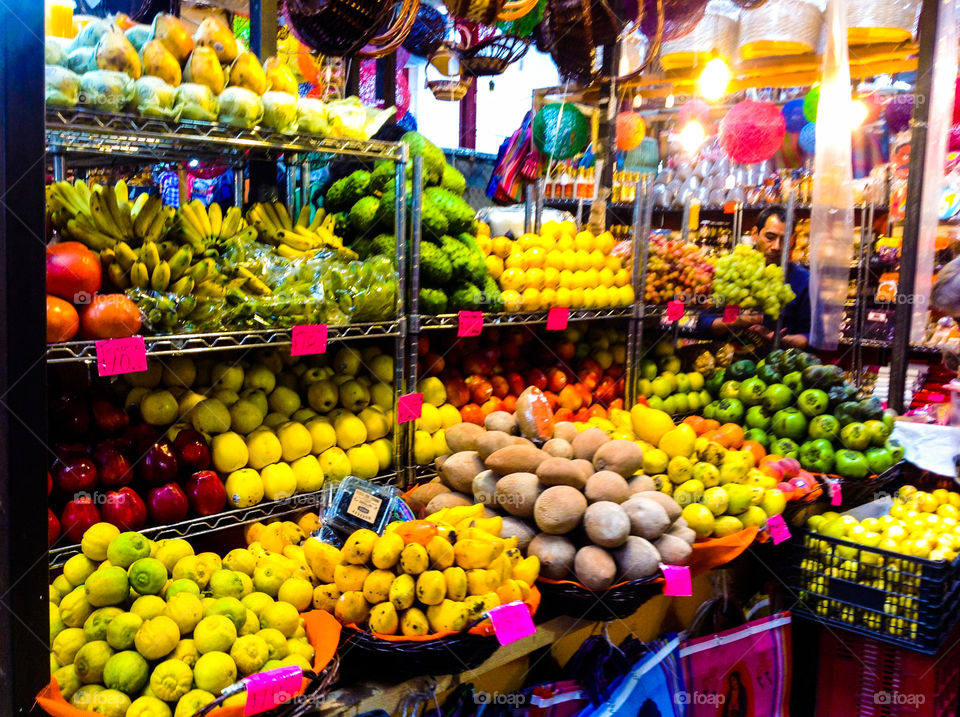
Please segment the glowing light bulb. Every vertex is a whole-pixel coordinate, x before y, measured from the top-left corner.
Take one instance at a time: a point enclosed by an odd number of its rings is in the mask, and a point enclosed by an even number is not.
[[[675,100],[674,96],[671,92],[665,99],[665,108],[668,109],[672,108],[674,106]]]
[[[864,123],[871,112],[864,101],[859,99],[851,100],[849,117],[851,129],[855,129]]]
[[[633,96],[632,104],[634,109],[639,109],[642,105],[642,97],[639,93]]]
[[[715,101],[725,96],[731,77],[731,73],[725,61],[719,57],[713,57],[706,65],[697,82],[697,92],[709,101]]]
[[[679,135],[680,144],[685,152],[691,154],[697,151],[703,143],[705,139],[705,131],[702,125],[697,120],[690,120],[682,129]]]

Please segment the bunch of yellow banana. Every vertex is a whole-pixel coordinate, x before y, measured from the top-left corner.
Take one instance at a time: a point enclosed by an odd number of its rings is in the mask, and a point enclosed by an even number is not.
[[[194,264],[194,252],[191,246],[186,244],[180,245],[172,241],[155,242],[147,240],[136,250],[125,241],[117,241],[114,247],[100,250],[101,263],[107,275],[116,288],[120,290],[132,288],[162,292],[168,291],[183,296],[193,293],[195,286],[218,274],[216,264],[212,258],[201,258]]]
[[[247,221],[258,229],[260,240],[275,246],[278,254],[287,258],[299,258],[317,250],[325,248],[334,250],[351,258],[356,258],[356,254],[343,246],[342,240],[333,234],[334,215],[325,213],[323,209],[317,210],[311,221],[311,210],[309,206],[304,206],[299,213],[297,220],[293,222],[284,204],[276,202],[255,203],[247,211]]]
[[[53,224],[64,238],[80,241],[95,251],[112,248],[121,240],[132,246],[140,246],[143,242],[158,242],[169,228],[175,210],[164,206],[159,197],[142,193],[131,203],[126,182],[122,180],[112,187],[98,184],[89,185],[81,179],[71,184],[63,180],[47,186],[47,209]]]
[[[225,214],[219,204],[213,202],[207,207],[198,200],[193,200],[179,207],[177,214],[177,225],[174,231],[174,236],[183,243],[189,245],[198,256],[218,243],[236,237],[243,241],[253,240],[257,238],[257,229],[246,224],[239,208],[234,206],[228,207]]]

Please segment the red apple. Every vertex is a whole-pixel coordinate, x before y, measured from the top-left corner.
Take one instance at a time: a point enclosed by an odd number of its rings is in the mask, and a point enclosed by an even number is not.
[[[171,482],[152,489],[149,493],[147,499],[148,511],[151,521],[160,524],[169,524],[179,522],[186,517],[189,506],[187,496],[178,484]]]
[[[178,470],[178,461],[170,443],[166,441],[158,441],[148,448],[140,465],[140,475],[143,480],[152,485],[158,485],[176,478]]]
[[[785,498],[789,501],[793,500],[798,497],[796,494],[796,489],[792,484],[784,482],[778,482],[776,487],[780,492],[784,494]]]
[[[619,379],[621,377],[625,374],[625,369],[624,365],[620,364],[613,364],[607,369],[606,374],[608,376],[615,379]]]
[[[490,382],[492,387],[493,395],[501,399],[509,393],[510,391],[509,383],[505,377],[501,375],[495,375],[491,377]]]
[[[591,392],[598,384],[602,372],[586,368],[582,368],[577,373],[577,377],[580,383],[584,384]]]
[[[491,397],[481,405],[481,411],[484,417],[490,414],[490,413],[503,410],[503,403],[501,399],[497,397]]]
[[[423,355],[429,352],[430,346],[429,337],[424,334],[420,334],[418,341],[418,354]]]
[[[506,375],[510,390],[510,393],[519,396],[527,386],[526,382],[523,377],[518,373],[514,372]]]
[[[101,487],[112,488],[126,485],[131,481],[133,476],[132,467],[128,459],[114,447],[100,445],[93,453],[93,460],[97,468]]]
[[[122,409],[109,401],[104,399],[95,399],[91,405],[91,409],[95,425],[100,432],[105,435],[115,435],[120,433],[126,428],[129,423],[129,417]]]
[[[143,455],[160,436],[159,431],[151,425],[144,423],[129,426],[124,433],[124,438],[131,442],[137,455]]]
[[[67,503],[61,515],[61,525],[64,532],[74,543],[79,543],[85,531],[100,520],[100,514],[91,496],[81,496]]]
[[[60,523],[58,519],[51,509],[48,507],[48,545],[52,546],[60,535]]]
[[[539,368],[531,368],[526,371],[523,377],[527,386],[533,386],[542,391],[547,388],[547,378],[545,373]]]
[[[210,515],[220,512],[226,504],[227,497],[224,485],[216,473],[209,470],[202,470],[193,473],[187,480],[184,487],[188,497],[190,508],[197,514],[203,516]]]
[[[201,433],[193,429],[183,429],[177,435],[173,443],[173,447],[180,466],[187,470],[194,471],[205,470],[211,464],[211,454],[207,441]]]
[[[562,341],[555,348],[556,353],[559,358],[565,362],[569,362],[574,359],[576,352],[576,345],[571,341]]]
[[[421,372],[421,376],[436,376],[443,372],[445,365],[445,360],[443,356],[433,352],[429,352],[421,357],[421,364],[423,368]]]
[[[62,396],[54,401],[51,411],[56,429],[57,434],[70,438],[77,438],[86,434],[90,427],[90,414],[86,402],[76,397]]]
[[[447,401],[459,409],[470,401],[470,391],[465,382],[461,379],[455,379],[446,383],[446,387]]]
[[[600,364],[595,360],[591,358],[584,358],[579,365],[579,369],[593,371],[599,375],[603,374],[604,370]]]
[[[552,367],[547,373],[547,389],[555,393],[559,393],[568,383],[568,378],[566,373],[559,367]]]
[[[593,395],[595,400],[603,404],[607,404],[613,400],[616,396],[616,382],[611,377],[604,377],[593,391]]]
[[[124,487],[117,491],[111,491],[106,494],[102,511],[103,520],[125,530],[138,530],[146,524],[147,512],[146,506],[139,494],[129,487]]]
[[[75,456],[66,458],[59,462],[55,479],[58,489],[64,493],[69,494],[80,492],[92,492],[97,485],[98,475],[96,466],[92,460],[86,457]]]
[[[493,363],[481,354],[473,353],[465,358],[463,362],[463,370],[468,374],[486,376],[492,374]]]
[[[480,379],[473,382],[470,388],[470,394],[472,402],[483,405],[493,394],[493,389],[491,383],[485,379]]]

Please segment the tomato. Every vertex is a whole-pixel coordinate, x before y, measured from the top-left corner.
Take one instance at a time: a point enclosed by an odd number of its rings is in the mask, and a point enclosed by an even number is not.
[[[48,246],[46,256],[46,278],[47,292],[74,303],[90,302],[91,297],[100,289],[102,281],[102,267],[97,255],[79,242],[65,242]]]
[[[82,309],[80,317],[83,336],[90,339],[120,338],[135,335],[140,328],[141,324],[140,310],[130,299],[123,294],[98,295],[87,305]]]
[[[515,411],[516,407],[517,397],[511,394],[509,394],[502,399],[502,410],[512,413]]]
[[[481,407],[475,403],[470,403],[465,405],[460,409],[461,417],[464,422],[476,424],[482,426],[484,423],[484,416]]]
[[[47,343],[52,343],[68,341],[77,334],[79,327],[79,317],[75,308],[68,302],[58,297],[48,294],[46,298],[46,325]]]

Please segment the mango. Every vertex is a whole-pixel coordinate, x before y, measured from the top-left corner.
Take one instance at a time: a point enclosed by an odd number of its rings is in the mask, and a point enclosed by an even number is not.
[[[174,87],[179,86],[182,80],[182,73],[180,65],[170,51],[159,40],[151,40],[145,44],[141,52],[141,58],[144,75],[158,77]]]
[[[422,604],[430,606],[438,605],[443,601],[446,596],[446,582],[443,573],[438,570],[428,570],[423,573],[417,578],[416,585],[416,597]]]
[[[508,580],[512,577],[512,566],[509,559],[506,555],[501,554],[490,563],[488,569],[497,572],[500,584]]]
[[[208,47],[196,47],[187,60],[183,73],[183,81],[207,86],[214,94],[219,95],[225,87],[225,76],[215,51]]]
[[[339,565],[335,567],[334,576],[334,581],[338,588],[341,592],[356,591],[362,591],[364,582],[371,571],[366,567],[358,565]]]
[[[405,546],[401,552],[399,562],[402,571],[410,575],[418,575],[425,571],[429,566],[429,558],[425,547],[417,543],[410,543]]]
[[[362,591],[365,599],[373,606],[388,600],[390,587],[394,581],[394,575],[390,571],[384,570],[374,570],[369,573],[365,579],[362,586]]]
[[[250,90],[259,96],[266,92],[267,84],[266,75],[255,54],[249,51],[244,51],[237,55],[230,68],[228,85],[240,87]]]
[[[396,577],[391,584],[388,593],[388,601],[398,610],[405,610],[409,608],[413,605],[415,598],[415,589],[416,585],[413,577],[407,574],[403,574]]]
[[[275,91],[284,92],[293,95],[294,97],[298,96],[299,87],[295,77],[291,69],[284,63],[280,61],[277,57],[273,56],[266,59],[263,64],[263,68],[265,75],[267,86],[267,91]]]
[[[172,54],[179,64],[184,63],[190,55],[194,48],[194,42],[179,18],[171,14],[165,13],[159,13],[155,17],[152,27],[151,39],[160,41],[168,51]]]
[[[512,574],[514,578],[522,581],[529,586],[533,585],[538,577],[540,569],[540,563],[539,558],[535,555],[531,555],[522,560],[516,565],[513,568]]]
[[[459,540],[454,546],[454,552],[457,565],[468,570],[488,567],[498,554],[498,546],[502,551],[502,547],[491,541],[468,538]]]
[[[465,604],[444,599],[441,604],[428,606],[426,614],[429,624],[433,632],[439,633],[444,632],[458,632],[464,629],[467,623],[468,616]]]
[[[325,610],[329,612],[334,612],[336,603],[341,594],[341,592],[334,583],[326,583],[318,586],[314,588],[313,597],[313,608],[318,609]]]
[[[341,551],[347,563],[355,565],[363,565],[370,561],[373,548],[379,537],[374,531],[366,529],[360,529],[351,534],[345,542]]]
[[[393,635],[398,631],[399,625],[399,620],[396,610],[392,604],[388,602],[383,602],[372,607],[368,618],[368,622],[370,630],[375,633]]]
[[[335,617],[342,623],[347,624],[355,624],[360,625],[367,619],[369,612],[369,605],[360,591],[347,591],[342,593],[335,604],[334,613]]]
[[[454,565],[455,555],[454,547],[445,539],[439,536],[435,536],[427,543],[426,548],[431,568],[441,571]]]
[[[466,571],[467,578],[468,594],[472,596],[483,595],[496,590],[500,583],[499,575],[496,571],[483,569],[472,569]]]
[[[523,591],[518,581],[514,580],[508,580],[497,588],[496,593],[501,604],[506,604],[511,602],[523,600]]]
[[[408,636],[419,636],[428,634],[430,630],[429,623],[427,617],[422,611],[417,608],[409,608],[402,614],[400,622],[400,628],[403,635]]]
[[[334,583],[335,567],[344,562],[343,554],[335,547],[311,537],[303,543],[304,553],[307,563],[314,574],[322,583]]]
[[[375,568],[386,570],[393,568],[399,560],[400,554],[404,546],[404,541],[398,534],[390,532],[378,538],[374,544],[371,554],[371,561]]]
[[[443,575],[446,583],[446,597],[455,601],[461,601],[466,598],[468,591],[468,584],[466,571],[462,568],[454,566],[448,568],[443,571]]]

